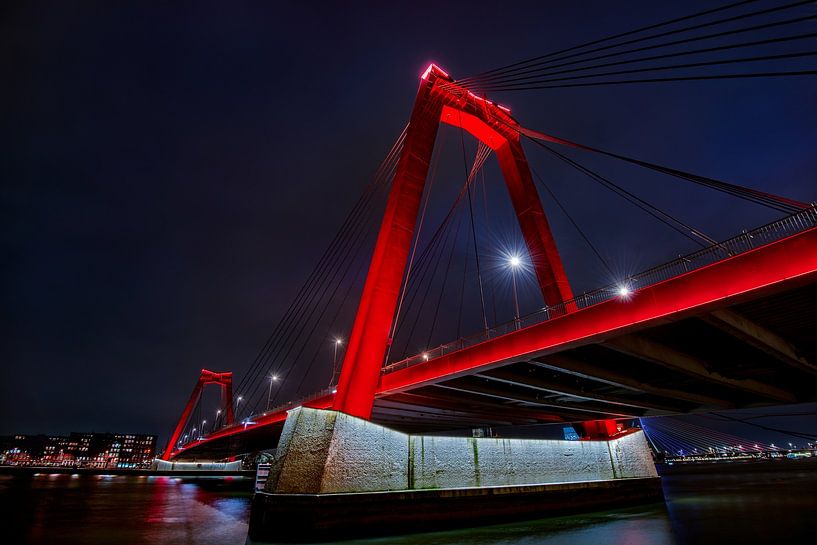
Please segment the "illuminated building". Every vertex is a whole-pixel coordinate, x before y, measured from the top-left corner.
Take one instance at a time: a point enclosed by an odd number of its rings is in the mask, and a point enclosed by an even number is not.
[[[149,467],[156,453],[157,436],[143,434],[84,433],[72,432],[69,436],[17,435],[0,437],[0,465],[60,467],[81,467],[105,469],[114,468],[136,468]]]

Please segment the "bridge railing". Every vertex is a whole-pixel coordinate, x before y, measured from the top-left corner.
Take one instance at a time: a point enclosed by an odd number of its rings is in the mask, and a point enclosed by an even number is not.
[[[325,388],[319,391],[299,398],[293,401],[288,401],[283,404],[281,404],[261,413],[254,415],[256,418],[292,409],[310,402],[330,395],[335,393],[335,389],[334,386]]]
[[[586,292],[560,304],[546,307],[518,319],[501,324],[467,337],[433,348],[400,361],[385,365],[382,373],[386,374],[448,354],[544,321],[601,303],[617,297],[624,297],[641,289],[684,274],[804,231],[817,227],[817,204],[801,211],[720,242],[625,278],[622,282],[609,285]]]

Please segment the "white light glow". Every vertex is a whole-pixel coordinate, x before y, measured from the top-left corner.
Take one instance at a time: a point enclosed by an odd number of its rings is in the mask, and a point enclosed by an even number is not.
[[[509,257],[509,263],[511,267],[516,268],[520,266],[521,264],[521,260],[519,256],[513,256]]]
[[[631,290],[626,286],[621,286],[618,288],[618,292],[619,296],[626,298],[627,297],[631,294]]]

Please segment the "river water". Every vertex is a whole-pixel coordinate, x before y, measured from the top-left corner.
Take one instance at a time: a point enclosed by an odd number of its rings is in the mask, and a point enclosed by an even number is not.
[[[469,544],[492,545],[639,545],[762,544],[803,543],[817,536],[817,464],[817,460],[776,462],[760,468],[718,467],[695,473],[667,475],[662,479],[667,503],[466,530],[346,542],[370,545],[448,545]],[[0,544],[86,545],[165,544],[225,545],[251,543],[246,538],[251,497],[249,480],[225,478],[186,480],[172,478],[51,475],[43,474],[31,477],[0,476]]]

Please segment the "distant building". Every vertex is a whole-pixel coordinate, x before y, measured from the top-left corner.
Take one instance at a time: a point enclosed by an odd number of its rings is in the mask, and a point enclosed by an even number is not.
[[[67,436],[25,435],[0,436],[0,465],[67,467],[81,467],[107,469],[118,468],[136,468],[149,467],[156,454],[157,435],[140,434],[85,433],[73,432]]]

